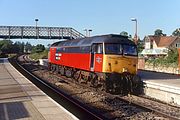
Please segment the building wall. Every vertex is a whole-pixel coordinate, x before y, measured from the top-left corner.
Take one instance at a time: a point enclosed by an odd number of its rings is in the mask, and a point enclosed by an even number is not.
[[[150,42],[145,42],[145,49],[150,49]]]
[[[180,38],[177,38],[169,47],[170,49],[175,48],[179,48],[180,46]],[[175,45],[178,44],[178,46]]]
[[[155,49],[158,48],[156,42],[154,40],[153,42],[152,45],[153,43],[153,48],[151,49]]]
[[[145,69],[145,58],[138,58],[138,69]]]
[[[149,37],[146,36],[144,39],[145,45],[145,49],[150,49],[150,45],[151,46]]]

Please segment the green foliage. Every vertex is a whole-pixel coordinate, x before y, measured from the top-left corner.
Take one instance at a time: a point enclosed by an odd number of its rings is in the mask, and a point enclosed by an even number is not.
[[[35,53],[31,55],[35,57],[33,58],[47,58],[48,54],[48,50],[45,50],[45,49],[44,45],[40,44],[36,45],[37,46],[32,46],[31,44],[27,42],[25,45],[23,41],[22,43],[20,42],[15,42],[13,45],[13,42],[9,40],[1,40],[0,43],[0,57],[7,57],[9,53],[10,54],[15,54],[24,53],[24,49],[26,53],[27,52],[30,52],[32,49],[32,53]]]
[[[170,51],[169,49],[168,56],[164,57],[152,58],[147,60],[147,62],[154,65],[155,66],[165,66],[169,67],[167,66],[176,67],[178,64],[178,53],[177,49],[171,49]]]
[[[123,36],[128,36],[128,32],[124,31],[123,31],[119,34]]]
[[[25,45],[25,52],[27,53],[31,51],[33,47],[30,43],[27,42]]]
[[[180,36],[180,28],[178,28],[174,31],[173,31],[172,35],[175,36]]]
[[[9,54],[13,54],[14,53],[18,54],[19,53],[23,53],[23,43],[18,42],[17,41],[14,45],[12,41],[8,40],[1,40],[0,43],[0,54],[5,54],[3,55]]]
[[[44,51],[36,53],[32,53],[30,54],[30,58],[35,60],[42,59],[47,59],[48,57],[48,50],[46,48]]]
[[[144,41],[143,41],[139,39],[138,38],[137,50],[138,48],[138,53],[141,53],[144,48]]]
[[[40,44],[37,45],[32,48],[32,53],[39,53],[44,51],[45,49],[44,45]]]
[[[156,29],[154,33],[155,36],[165,36],[167,35],[162,33],[164,32],[160,29]]]
[[[176,49],[171,49],[173,50],[169,50],[167,58],[166,57],[167,63],[176,63],[174,64],[178,65],[178,50]]]
[[[14,49],[15,53],[23,53],[24,51],[24,42],[22,42],[22,43],[18,41],[19,42],[15,42],[14,45]]]
[[[0,50],[2,54],[7,54],[12,52],[13,44],[12,45],[13,42],[9,40],[4,40],[0,41]]]

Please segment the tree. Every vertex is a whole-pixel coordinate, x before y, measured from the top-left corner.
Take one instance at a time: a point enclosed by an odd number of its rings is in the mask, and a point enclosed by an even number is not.
[[[25,52],[27,53],[31,51],[32,49],[32,45],[31,44],[27,42],[25,45]]]
[[[123,36],[128,36],[128,32],[124,31],[123,31],[119,34]]]
[[[174,31],[173,31],[172,35],[175,36],[180,36],[180,28],[178,28]]]
[[[43,52],[45,49],[44,45],[40,44],[37,44],[39,45],[34,46],[32,50],[32,53],[36,53]]]
[[[13,44],[12,49],[12,53],[18,53],[16,54],[20,53],[20,49],[19,45],[15,44]]]
[[[19,42],[15,42],[14,45],[15,47],[16,45],[16,49],[18,46],[19,49],[20,50],[16,52],[19,53],[24,53],[24,42],[22,42],[22,43],[18,41]]]
[[[0,49],[1,53],[8,54],[12,52],[13,42],[9,40],[4,40],[0,41]]]
[[[143,51],[144,47],[144,41],[143,41],[139,39],[138,38],[137,50],[138,48],[138,53],[141,53]]]
[[[165,36],[167,35],[162,33],[164,32],[160,29],[156,29],[154,32],[154,35],[157,36]]]
[[[174,63],[177,65],[178,63],[178,52],[177,48],[172,48],[174,49],[170,49],[168,52],[168,55],[166,59],[167,63],[171,64]]]

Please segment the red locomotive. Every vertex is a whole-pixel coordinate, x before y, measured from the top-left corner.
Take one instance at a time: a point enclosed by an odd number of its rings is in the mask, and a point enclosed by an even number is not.
[[[87,37],[87,38],[71,40],[61,41],[55,43],[51,45],[49,53],[49,69],[62,75],[73,78],[77,81],[81,82],[83,81],[95,87],[104,89],[110,92],[114,91],[125,92],[123,91],[133,92],[139,90],[142,82],[136,75],[137,69],[137,46],[130,40],[127,37],[119,35],[103,35],[101,36]]]

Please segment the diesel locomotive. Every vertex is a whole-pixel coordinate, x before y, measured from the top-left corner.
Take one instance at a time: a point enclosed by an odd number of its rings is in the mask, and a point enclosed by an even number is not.
[[[111,34],[109,35],[105,35],[90,37],[79,39],[69,40],[56,42],[51,45],[48,55],[49,65],[49,70],[65,76],[70,77],[74,80],[78,82],[85,83],[94,87],[104,90],[108,92],[125,93],[136,93],[140,92],[142,84],[141,78],[137,76],[137,66],[138,58],[137,47],[134,42],[128,39],[129,38],[124,36]]]

